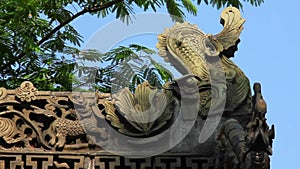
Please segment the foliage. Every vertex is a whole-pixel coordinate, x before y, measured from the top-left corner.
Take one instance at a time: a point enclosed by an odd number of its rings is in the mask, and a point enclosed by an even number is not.
[[[209,0],[211,1],[207,0],[203,0],[205,4],[211,4],[212,6],[217,8],[218,9],[222,8],[220,7],[229,6],[233,6],[239,8],[243,8],[243,5],[241,1],[239,0]],[[263,0],[242,0],[245,2],[249,2],[251,5],[255,6],[259,6],[265,1]],[[202,1],[202,0],[197,0],[197,4],[199,5]]]
[[[164,82],[172,80],[172,75],[167,69],[150,57],[150,55],[155,54],[155,51],[140,45],[136,44],[132,44],[127,47],[121,46],[115,48],[106,53],[102,54],[94,50],[82,51],[80,55],[85,55],[84,58],[88,55],[98,58],[101,63],[103,63],[98,66],[94,66],[89,60],[87,62],[80,59],[76,64],[75,68],[78,81],[77,86],[76,83],[73,87],[74,90],[92,90],[95,88],[102,92],[113,92],[125,87],[129,87],[132,91],[137,85],[147,80],[151,85],[160,88]]]
[[[146,11],[152,10],[155,11],[159,8],[166,7],[167,11],[181,20],[185,18],[184,10],[194,15],[197,15],[197,9],[192,0],[184,0],[180,1],[176,0],[6,0],[0,2],[0,52],[1,50],[0,68],[1,72],[0,77],[0,86],[8,88],[16,88],[23,80],[31,80],[39,90],[72,90],[72,78],[74,81],[74,76],[72,71],[76,66],[74,61],[76,57],[83,60],[95,61],[100,60],[100,56],[92,56],[93,52],[88,55],[79,55],[79,48],[83,38],[71,24],[71,22],[80,16],[86,14],[94,15],[99,18],[103,18],[113,13],[116,18],[126,22],[130,20],[129,16],[134,13],[134,9],[140,8]],[[204,0],[205,3],[219,8],[223,6],[234,5],[232,6],[242,7],[241,1],[237,0]],[[122,60],[123,55],[115,53],[110,53],[109,57],[115,58],[116,63]],[[243,0],[257,6],[261,4],[264,0]],[[201,4],[201,0],[197,0],[197,4]],[[105,75],[110,73],[102,70]],[[124,54],[129,51],[124,48]]]

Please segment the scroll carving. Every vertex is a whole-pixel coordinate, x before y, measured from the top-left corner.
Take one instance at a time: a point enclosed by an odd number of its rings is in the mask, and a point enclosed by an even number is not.
[[[6,143],[11,144],[19,142],[21,139],[20,137],[16,137],[20,132],[18,128],[17,127],[15,122],[8,118],[4,118],[0,117],[0,136]]]
[[[0,101],[4,99],[7,95],[6,89],[2,87],[0,89]]]
[[[26,81],[22,83],[20,87],[16,89],[16,96],[22,100],[20,101],[24,101],[29,102],[36,99],[37,91],[37,90],[33,85],[31,82],[27,81]]]
[[[98,106],[98,101],[95,99],[97,95],[90,95],[83,101],[79,101],[79,98],[71,98],[71,92],[54,93],[42,91],[38,92],[31,82],[25,81],[19,89],[8,91],[1,87],[1,98],[6,100],[1,102],[0,103],[0,147],[9,150],[22,150],[26,151],[35,149],[56,151],[79,150],[87,151],[91,149],[101,149],[99,146],[95,145],[94,141],[86,135],[86,131],[90,131],[98,133],[98,135],[104,138],[108,137],[106,131],[99,126],[104,120],[104,116]],[[99,96],[99,100],[103,100],[103,97]],[[77,108],[81,106],[85,108],[83,109]]]

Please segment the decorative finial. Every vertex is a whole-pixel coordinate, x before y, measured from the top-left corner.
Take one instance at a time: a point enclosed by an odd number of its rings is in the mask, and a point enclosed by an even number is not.
[[[213,36],[220,42],[218,43],[222,44],[224,50],[228,49],[230,47],[235,45],[238,40],[241,33],[243,29],[243,24],[245,23],[245,19],[243,18],[242,17],[240,12],[237,8],[233,7],[228,7],[224,9],[221,14],[221,24],[222,24],[224,28],[223,29],[219,34]]]
[[[20,98],[22,102],[24,101],[28,102],[32,102],[31,101],[36,99],[37,91],[37,90],[34,86],[30,81],[24,81],[19,88],[16,89],[16,97]]]

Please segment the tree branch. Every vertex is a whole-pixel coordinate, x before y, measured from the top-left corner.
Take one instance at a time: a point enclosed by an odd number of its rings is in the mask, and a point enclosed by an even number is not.
[[[115,0],[111,1],[102,5],[103,4],[95,4],[94,6],[85,8],[71,17],[66,20],[53,29],[47,34],[39,41],[37,42],[39,46],[52,37],[55,33],[68,24],[80,16],[90,12],[95,12],[100,11],[104,9],[108,8],[116,4],[125,1],[123,0]],[[26,55],[27,54],[23,52],[18,55],[18,56],[13,58],[8,62],[2,66],[1,66],[0,70],[4,71],[4,70],[8,71],[6,69],[17,61],[18,61]]]
[[[124,1],[122,0],[114,0],[102,5],[95,4],[93,7],[89,7],[85,8],[81,11],[77,13],[70,18],[66,20],[52,30],[43,38],[38,42],[38,45],[40,45],[47,40],[59,30],[63,27],[70,23],[70,22],[74,20],[80,16],[90,12],[95,12],[100,11],[102,10],[110,7],[117,3]]]

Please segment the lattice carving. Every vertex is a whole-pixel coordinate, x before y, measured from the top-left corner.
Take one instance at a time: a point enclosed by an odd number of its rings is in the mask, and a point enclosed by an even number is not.
[[[38,92],[31,82],[25,81],[20,87],[15,90],[7,90],[0,87],[0,147],[13,150],[19,149],[22,150],[30,150],[34,149],[63,151],[76,149],[81,150],[88,150],[93,147],[97,147],[90,138],[87,137],[86,132],[88,129],[96,133],[100,136],[108,138],[105,130],[100,127],[101,123],[105,121],[102,111],[98,107],[99,103],[98,102],[110,96],[109,95],[97,94],[88,94],[88,96],[82,96],[86,99],[81,100],[77,96],[75,99],[75,94],[70,92],[52,92],[42,91]],[[84,105],[84,109],[76,108]],[[90,104],[90,106],[86,106],[86,104]]]

